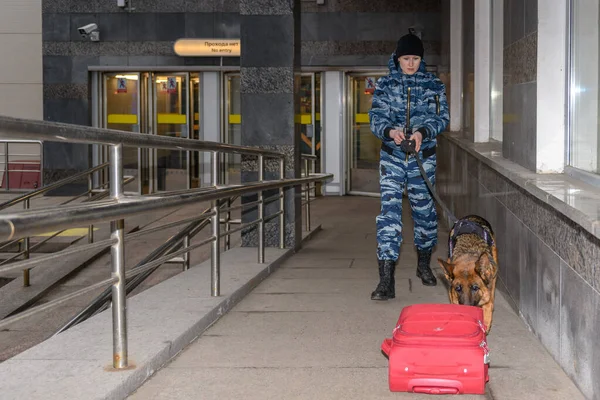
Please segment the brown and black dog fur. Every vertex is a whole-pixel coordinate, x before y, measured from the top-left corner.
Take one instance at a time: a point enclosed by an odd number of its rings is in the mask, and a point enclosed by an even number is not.
[[[478,224],[488,231],[493,239],[492,247],[479,234],[463,234],[457,237],[453,251],[452,258],[445,261],[438,257],[438,261],[442,268],[449,283],[449,298],[451,303],[482,307],[484,316],[484,323],[487,329],[487,334],[491,330],[494,305],[496,281],[498,272],[498,261],[496,243],[496,239],[490,224],[484,219],[478,216],[472,215],[463,218]],[[451,237],[454,232],[450,232]]]

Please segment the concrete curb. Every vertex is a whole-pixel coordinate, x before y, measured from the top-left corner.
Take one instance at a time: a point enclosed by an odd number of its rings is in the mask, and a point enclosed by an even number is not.
[[[111,371],[110,365],[112,357],[112,326],[110,309],[61,334],[51,338],[0,364],[1,399],[62,399],[124,399],[140,387],[145,381],[177,355],[271,274],[288,258],[296,252],[292,249],[267,248],[265,252],[265,264],[257,264],[257,248],[236,248],[221,254],[221,296],[217,298],[210,297],[210,260],[194,267],[137,295],[128,300],[128,322],[130,363],[136,367],[123,371]],[[322,227],[318,226],[310,232],[303,235],[303,242],[310,239]]]

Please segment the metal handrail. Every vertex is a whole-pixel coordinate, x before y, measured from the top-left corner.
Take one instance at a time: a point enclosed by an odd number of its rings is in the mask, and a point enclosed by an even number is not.
[[[112,284],[113,355],[113,368],[118,369],[128,368],[126,303],[127,299],[126,292],[127,278],[143,274],[179,255],[188,256],[191,250],[206,244],[211,244],[211,296],[220,296],[220,238],[250,226],[258,226],[258,263],[265,263],[265,221],[275,217],[279,217],[279,248],[285,248],[284,189],[311,184],[319,181],[323,182],[332,178],[332,174],[308,174],[308,168],[304,178],[285,179],[285,154],[257,148],[133,133],[63,124],[0,117],[0,138],[10,136],[77,143],[109,145],[109,165],[110,199],[87,204],[5,213],[0,221],[0,241],[37,234],[52,230],[74,227],[107,221],[111,221],[111,238],[98,243],[79,246],[31,260],[22,261],[0,268],[0,272],[29,267],[42,261],[53,260],[70,254],[111,245],[112,278],[94,284],[94,288]],[[213,152],[211,173],[214,185],[208,189],[194,189],[155,196],[130,196],[124,194],[123,171],[123,146]],[[124,253],[124,218],[160,210],[171,209],[204,201],[211,201],[211,212],[199,217],[198,221],[210,219],[213,235],[191,246],[188,237],[184,238],[183,248],[149,261],[126,272]],[[258,181],[241,185],[220,186],[219,180],[220,153],[248,154],[257,156]],[[229,229],[229,215],[226,220],[226,232],[220,232],[222,200],[258,192],[258,219],[234,229]],[[0,321],[0,327],[47,309],[55,305],[90,291],[89,287]],[[279,189],[279,210],[272,216],[264,216],[265,206],[264,191]],[[265,157],[278,158],[280,180],[264,181]],[[226,200],[228,208],[231,208],[230,200]],[[309,207],[307,217],[310,222]]]
[[[208,219],[204,219],[199,222],[197,217],[196,220],[170,238],[162,245],[157,248],[135,266],[138,267],[143,265],[160,257],[177,248],[185,237],[194,237],[194,230],[199,233],[198,227],[205,228],[209,223]],[[111,297],[111,289],[107,288],[91,302],[81,311],[59,329],[54,336],[84,321],[90,317],[106,309],[110,303]],[[126,287],[126,294],[128,294],[159,267],[154,268],[132,278],[127,280]],[[209,208],[202,214],[210,212]],[[141,231],[143,234],[147,231]]]
[[[92,174],[109,166],[109,163],[105,163],[60,180],[55,183],[27,193],[0,204],[0,210],[2,210],[18,204],[22,202],[25,209],[29,209],[31,200],[35,197],[59,188],[83,178],[88,177],[88,190],[82,194],[77,195],[60,205],[65,205],[83,196],[88,195],[88,200],[94,200],[105,195],[101,195],[93,198],[93,193]],[[55,233],[32,247],[30,243],[30,237],[21,238],[2,243],[0,243],[0,250],[22,241],[25,249],[8,259],[3,261],[0,266],[22,256],[26,259],[29,259],[31,252],[45,243],[49,241],[63,232],[64,230]],[[23,269],[23,286],[27,287],[30,286],[30,273],[29,269]],[[88,243],[93,243],[93,225],[88,225]],[[129,183],[130,179],[127,178],[125,183]]]
[[[4,260],[0,261],[0,266],[10,263],[13,260],[23,255],[27,255],[43,245],[44,244],[62,233],[66,231],[66,228],[55,232],[46,238],[32,246],[28,246],[25,250],[15,254],[9,258]],[[129,177],[124,180],[124,184],[127,184],[131,182],[136,178],[133,177]],[[87,203],[91,201],[96,200],[95,198],[89,198],[82,201],[82,203]],[[80,195],[66,202],[62,203],[62,205],[65,205],[81,196]],[[98,195],[98,198],[106,197],[108,194],[102,194]],[[13,243],[17,242],[21,240],[21,238],[14,240],[8,243]],[[25,279],[27,284],[29,279],[27,276]],[[24,285],[28,287],[28,284]]]
[[[312,191],[316,197],[316,186],[314,183],[312,187],[308,182],[301,191],[304,195],[304,200],[302,204],[305,208],[305,221],[306,229],[310,230],[311,225],[310,208],[310,203],[311,201],[310,196]],[[301,154],[301,158],[304,162],[304,168],[305,176],[310,176],[311,173],[314,173],[315,168],[315,164],[318,159],[317,155],[307,154]]]
[[[334,176],[330,174],[312,174],[307,177],[247,183],[240,185],[228,185],[209,190],[200,190],[192,189],[186,192],[157,197],[149,196],[122,196],[118,199],[98,201],[91,204],[80,204],[57,208],[35,209],[7,214],[1,214],[0,227],[0,240],[8,240],[28,236],[34,236],[50,231],[81,226],[141,215],[153,211],[171,209],[198,202],[219,200],[224,198],[244,195],[264,191],[300,185],[328,179]]]
[[[30,139],[74,143],[113,145],[121,144],[125,147],[155,148],[185,151],[212,151],[280,158],[286,157],[283,153],[252,147],[240,146],[222,143],[144,134],[107,129],[44,121],[29,120],[10,117],[0,116],[0,138],[8,138],[17,136],[24,139]]]
[[[197,217],[191,218],[170,223],[154,228],[146,229],[133,233],[127,235],[126,238],[134,238],[161,229],[165,229],[182,224],[189,223],[186,227],[174,235],[138,263],[134,268],[142,266],[172,251],[177,250],[182,245],[186,246],[193,237],[204,229],[211,222],[205,217],[212,216],[211,208],[208,208]],[[91,302],[81,311],[59,329],[53,336],[65,331],[107,308],[111,300],[111,289],[107,288]],[[160,267],[156,266],[155,268],[148,270],[143,273],[127,279],[126,288],[126,295],[132,291],[157,269]],[[184,266],[184,270],[189,269],[189,256],[185,261]],[[221,207],[228,203],[222,202]],[[230,202],[236,199],[229,199]]]
[[[89,169],[78,173],[58,181],[52,184],[30,192],[28,192],[22,195],[0,204],[0,210],[2,210],[33,198],[40,195],[61,187],[69,183],[71,183],[109,166],[109,163],[105,163]]]

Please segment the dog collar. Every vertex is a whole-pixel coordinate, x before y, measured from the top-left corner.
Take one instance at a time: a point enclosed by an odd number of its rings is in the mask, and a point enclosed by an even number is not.
[[[449,258],[452,259],[453,252],[458,236],[465,234],[476,234],[480,237],[485,240],[488,246],[492,246],[494,243],[493,239],[490,233],[481,225],[475,222],[466,219],[462,219],[457,221],[452,228],[449,240]]]

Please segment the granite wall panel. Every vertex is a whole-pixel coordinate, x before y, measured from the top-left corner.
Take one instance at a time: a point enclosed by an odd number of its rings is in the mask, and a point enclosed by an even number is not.
[[[537,261],[538,255],[539,240],[531,230],[521,221],[521,248],[519,261],[520,267],[520,280],[519,289],[520,309],[523,316],[528,325],[534,330],[538,330],[538,277],[539,273],[538,268],[539,266]]]
[[[540,340],[555,360],[559,361],[560,357],[560,312],[561,290],[561,276],[560,269],[561,261],[557,254],[541,240],[538,237],[537,272],[538,297],[537,302],[537,326],[536,333]]]
[[[72,60],[70,56],[43,56],[43,80],[45,84],[71,83]]]
[[[600,343],[597,339],[600,326],[600,319],[597,311],[600,306],[600,294],[588,285],[585,280],[564,262],[561,262],[561,271],[560,340],[560,364],[566,372],[576,383],[585,396],[590,399],[597,398],[599,386],[598,379],[598,362],[597,358],[600,353]]]
[[[59,14],[51,13],[51,14],[42,14],[42,34],[45,41],[69,41],[71,37],[71,17],[67,14]]]
[[[298,113],[300,97],[299,84],[300,46],[300,4],[298,0],[291,2],[284,0],[244,0],[240,3],[242,51],[240,62],[241,86],[240,90],[243,119],[241,144],[263,148],[275,146],[285,149],[287,156],[286,175],[292,177],[299,176],[300,147],[298,126],[294,122],[294,115]],[[286,212],[285,218],[286,244],[289,248],[299,246],[302,228],[300,199],[297,195],[297,189],[290,189],[285,192]],[[258,177],[256,157],[242,157],[242,182],[256,181]],[[268,246],[278,246],[280,226],[274,221],[265,228],[265,241]],[[257,227],[242,230],[242,246],[258,246]],[[256,211],[244,210],[242,214],[242,223],[249,223],[257,218]],[[257,199],[252,196],[243,196],[242,203],[248,203]],[[276,210],[275,204],[264,210],[268,215]],[[270,171],[271,178],[276,178],[278,173]]]
[[[101,41],[125,41],[129,39],[129,34],[130,24],[129,15],[125,14],[97,14],[96,22],[101,30]]]
[[[468,206],[471,212],[478,212],[491,223],[496,235],[499,257],[499,290],[513,300],[512,305],[522,316],[524,321],[537,336],[544,346],[588,398],[594,398],[600,391],[600,386],[597,376],[600,366],[599,356],[600,350],[597,333],[600,328],[600,317],[597,312],[600,305],[600,266],[596,263],[600,258],[600,241],[593,237],[576,224],[487,165],[472,160],[473,155],[443,135],[438,140],[438,171],[449,169],[454,172],[443,174],[445,183],[437,186],[443,199],[449,199],[447,205],[454,214],[461,215]],[[471,191],[464,191],[464,171],[470,168],[467,187]],[[476,190],[470,180],[476,180],[480,187]],[[457,194],[453,191],[457,187],[461,187],[461,193]]]
[[[439,12],[441,8],[441,0],[413,0],[399,1],[377,0],[327,0],[324,5],[317,5],[316,2],[302,2],[302,12],[336,12],[340,11],[349,12],[404,12],[408,13],[423,12]]]

